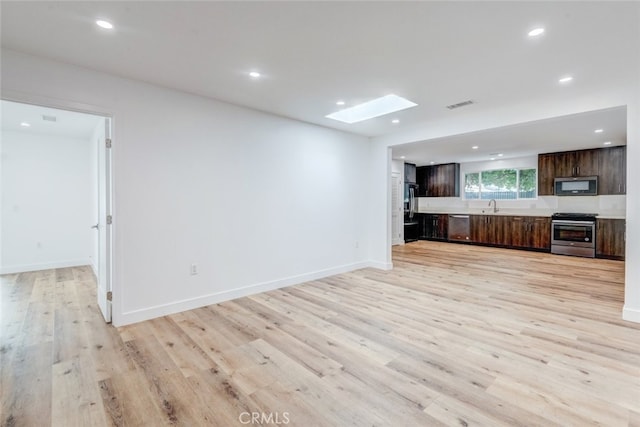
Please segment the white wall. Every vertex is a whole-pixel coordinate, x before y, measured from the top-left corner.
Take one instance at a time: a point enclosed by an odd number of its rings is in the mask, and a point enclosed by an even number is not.
[[[2,97],[56,106],[71,107],[113,115],[114,228],[115,240],[113,298],[113,323],[120,325],[368,265],[367,208],[369,142],[366,138],[278,117],[208,99],[9,51],[2,50]],[[198,264],[199,274],[192,277],[189,273],[191,263]]]
[[[538,168],[537,156],[528,156],[523,157],[502,159],[498,159],[494,161],[484,161],[461,163],[460,168],[461,180],[461,184],[464,185],[464,177],[466,173],[477,172],[485,170],[516,168]]]
[[[1,219],[2,223],[2,257],[0,261],[0,273],[10,273],[89,264],[90,251],[90,168],[88,160],[90,148],[88,140],[45,135],[30,132],[2,131]]]
[[[640,168],[633,167],[640,164],[640,84],[635,91],[630,92],[631,101],[628,108],[627,131],[628,135],[627,154],[627,162],[631,167],[627,167],[627,190],[626,238],[625,301],[623,312],[623,319],[640,322],[640,261],[640,214],[640,192],[634,191],[640,187]]]

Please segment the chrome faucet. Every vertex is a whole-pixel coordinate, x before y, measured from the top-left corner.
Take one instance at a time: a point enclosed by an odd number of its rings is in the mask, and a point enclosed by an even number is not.
[[[494,207],[493,212],[496,213],[500,210],[497,207],[497,201],[495,199],[491,199],[488,205],[490,208],[493,201]]]

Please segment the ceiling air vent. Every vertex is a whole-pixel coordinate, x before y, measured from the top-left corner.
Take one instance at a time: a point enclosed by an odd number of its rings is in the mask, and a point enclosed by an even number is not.
[[[46,115],[42,115],[42,119],[45,121],[47,121],[56,122],[57,120],[56,116]]]
[[[448,105],[447,104],[446,108],[451,110],[466,106],[475,103],[471,100],[467,100],[465,101],[454,104]]]

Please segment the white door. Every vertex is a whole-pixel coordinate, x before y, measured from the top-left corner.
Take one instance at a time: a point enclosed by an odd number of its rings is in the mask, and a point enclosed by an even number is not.
[[[403,211],[403,190],[402,185],[403,185],[400,174],[394,171],[392,174],[392,245],[402,244],[404,242],[403,229],[404,222]]]
[[[105,129],[104,137],[100,136],[97,141],[98,145],[98,166],[97,170],[98,174],[98,222],[97,226],[98,238],[98,259],[97,290],[97,302],[106,322],[111,322],[111,302],[110,298],[111,286],[111,147],[111,133],[110,118],[105,118],[104,131]]]

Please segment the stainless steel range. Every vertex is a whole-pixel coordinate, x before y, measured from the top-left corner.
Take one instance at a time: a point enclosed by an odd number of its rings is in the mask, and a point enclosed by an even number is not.
[[[572,213],[557,213],[552,215],[551,232],[551,253],[595,258],[595,254],[596,218],[597,214]]]

